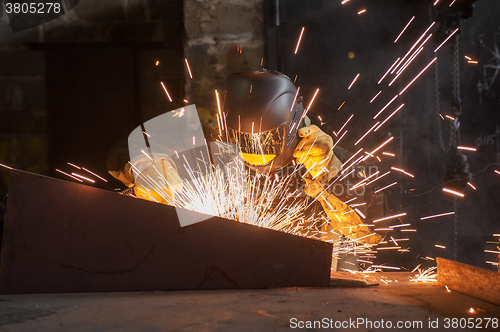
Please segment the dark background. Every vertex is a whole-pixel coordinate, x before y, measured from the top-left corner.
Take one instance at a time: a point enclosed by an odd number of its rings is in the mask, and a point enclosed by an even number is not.
[[[464,2],[450,15],[451,8],[442,0],[444,14],[439,14],[430,3],[425,1],[350,1],[343,5],[338,2],[314,0],[304,1],[280,1],[277,20],[276,2],[269,1],[267,9],[268,40],[275,41],[267,44],[269,67],[282,71],[292,78],[301,89],[307,105],[317,87],[320,91],[308,116],[320,126],[319,115],[323,120],[322,129],[331,134],[339,129],[350,116],[355,115],[346,128],[349,132],[340,145],[354,153],[361,147],[371,150],[391,136],[395,138],[385,150],[396,154],[395,158],[381,156],[382,160],[378,165],[382,173],[392,166],[401,167],[416,176],[411,178],[396,172],[377,183],[379,188],[398,180],[398,185],[384,191],[392,214],[407,212],[407,217],[401,218],[401,222],[411,223],[418,233],[389,232],[395,238],[410,238],[410,242],[400,242],[405,247],[410,246],[410,253],[379,252],[380,261],[410,267],[423,262],[420,257],[444,257],[483,267],[491,267],[486,261],[496,262],[495,255],[483,251],[495,249],[493,233],[498,233],[500,226],[499,192],[500,178],[493,170],[499,168],[500,80],[490,81],[496,69],[488,68],[484,77],[484,64],[500,65],[500,53],[494,59],[494,37],[500,47],[500,5],[497,1],[481,0],[472,5]],[[460,27],[459,44],[459,56],[461,115],[457,115],[452,96],[452,39],[438,51],[438,64],[431,67],[376,120],[384,119],[403,102],[406,106],[379,130],[371,134],[355,147],[354,143],[375,123],[373,116],[417,74],[433,59],[435,49],[455,27]],[[386,86],[393,78],[386,78],[379,86],[377,82],[398,57],[402,57],[434,20],[433,36],[422,53],[391,87]],[[455,198],[441,191],[444,186],[465,192],[465,198]],[[456,210],[456,215],[422,221],[421,217]],[[460,125],[459,130],[452,130],[452,121],[440,119],[439,114],[454,116]],[[458,152],[456,145],[477,147],[477,152]],[[414,20],[396,44],[393,42],[413,15]],[[298,53],[293,55],[302,26],[305,30]],[[489,84],[489,89],[478,90],[478,82]],[[480,64],[469,64],[465,55],[477,60]],[[348,87],[359,72],[359,78],[349,91]],[[370,100],[382,89],[380,96],[370,105]],[[469,181],[478,188],[476,192],[465,183]],[[446,249],[437,248],[434,244],[445,245]],[[456,138],[449,147],[452,134]],[[366,9],[365,13],[358,15],[360,9]],[[437,91],[439,106],[435,103]]]
[[[0,162],[23,170],[65,178],[54,170],[74,171],[67,161],[86,167],[102,175],[106,174],[105,158],[112,146],[142,122],[183,105],[185,98],[202,110],[203,122],[210,122],[215,111],[214,88],[223,95],[225,77],[233,72],[267,68],[281,70],[297,82],[307,104],[317,87],[320,91],[309,115],[320,126],[319,115],[323,120],[322,129],[331,135],[353,114],[353,118],[347,127],[349,131],[341,145],[355,153],[354,142],[373,125],[373,116],[433,58],[433,49],[446,37],[446,27],[454,25],[436,14],[428,0],[351,0],[344,5],[331,0],[255,0],[242,4],[237,1],[135,0],[123,1],[80,0],[77,6],[66,14],[38,27],[13,34],[2,4],[0,20]],[[470,18],[460,20],[459,54],[461,113],[457,118],[451,94],[452,60],[451,40],[438,53],[437,81],[434,65],[382,115],[382,120],[404,101],[405,107],[380,130],[363,141],[364,150],[373,149],[390,136],[395,138],[384,151],[395,152],[396,158],[385,157],[377,164],[382,172],[394,165],[416,175],[413,179],[395,172],[379,186],[398,181],[398,185],[386,190],[387,205],[392,213],[407,212],[401,222],[410,222],[419,232],[396,234],[395,238],[411,238],[401,244],[410,249],[410,253],[382,253],[378,262],[412,268],[423,261],[421,256],[439,256],[493,269],[486,261],[495,261],[495,254],[484,253],[484,249],[495,250],[493,233],[500,233],[500,177],[492,170],[500,168],[500,78],[491,81],[494,70],[483,65],[500,65],[500,59],[494,59],[494,40],[500,43],[500,4],[494,0],[478,0]],[[387,87],[387,78],[378,86],[378,81],[397,57],[402,56],[435,18],[434,38],[393,87]],[[460,125],[453,146],[449,148],[451,121],[441,119],[437,113],[455,115]],[[460,163],[455,145],[477,146],[477,152],[466,152],[467,163]],[[462,189],[467,197],[456,200],[441,191],[444,185]],[[8,187],[8,171],[1,169],[0,195],[4,197]],[[421,217],[456,210],[456,215],[420,222]],[[467,175],[467,165],[477,192],[457,180]],[[414,14],[415,19],[397,44],[392,42]],[[170,104],[161,87],[159,81],[165,82],[174,101]],[[189,58],[194,77],[191,81],[185,69],[184,58]],[[297,56],[293,54],[302,26],[305,31]],[[98,185],[112,189],[121,186],[118,181]],[[383,93],[370,105],[369,100],[381,89]],[[360,77],[351,89],[346,89],[359,72]],[[477,60],[480,64],[468,64],[465,55]],[[447,249],[435,248],[435,244],[445,245]],[[458,16],[468,16],[466,8]],[[439,98],[439,110],[436,104],[436,91]],[[446,148],[441,149],[440,136]],[[366,13],[357,15],[362,8]]]

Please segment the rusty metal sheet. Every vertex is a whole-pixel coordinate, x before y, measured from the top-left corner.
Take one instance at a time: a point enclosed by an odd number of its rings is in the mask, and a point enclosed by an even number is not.
[[[437,256],[438,285],[445,286],[456,291],[484,300],[495,304],[500,305],[500,273],[469,265],[438,257]]]
[[[19,171],[12,171],[9,188],[9,195],[1,254],[0,294],[25,293],[125,291],[211,289],[329,286],[332,245],[318,241],[216,217],[185,227],[180,227],[175,208],[75,183]]]

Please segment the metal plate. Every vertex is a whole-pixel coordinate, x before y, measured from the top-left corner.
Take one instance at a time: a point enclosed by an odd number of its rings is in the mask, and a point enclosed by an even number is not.
[[[78,292],[169,290],[328,286],[329,280],[332,248],[331,244],[216,217],[185,227],[180,227],[175,208],[79,184],[19,171],[12,170],[1,254],[0,294],[21,293]]]

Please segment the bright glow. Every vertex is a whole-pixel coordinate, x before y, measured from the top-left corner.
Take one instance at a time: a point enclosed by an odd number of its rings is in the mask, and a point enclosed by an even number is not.
[[[84,180],[86,180],[92,183],[95,183],[95,180],[88,178],[76,173],[72,173],[70,174],[76,177],[80,178]]]
[[[415,16],[413,16],[403,29],[398,36],[394,41],[395,44],[402,35],[405,31],[415,18]]]
[[[428,216],[420,218],[420,220],[425,220],[439,217],[451,215],[455,214],[455,212],[448,212],[446,213],[445,213],[433,215]]]
[[[0,164],[0,166],[6,168],[10,170],[14,169],[13,168],[3,164]]]
[[[436,244],[435,247],[443,249],[446,249],[446,246]]]
[[[345,100],[338,108],[339,111],[345,103]]]
[[[395,71],[403,62],[410,54],[413,50],[425,36],[430,29],[435,25],[435,22],[432,22],[430,25],[418,39],[412,46],[409,50],[401,60],[398,64],[391,72],[392,75]]]
[[[451,290],[447,287],[449,286],[445,286],[445,287],[447,291],[447,292],[451,292]]]
[[[445,115],[445,117],[453,121],[454,119],[455,121],[455,118],[449,115]]]
[[[333,146],[331,150],[333,150],[340,141],[346,134],[348,131],[346,130],[336,142]]]
[[[394,153],[386,152],[382,152],[382,154],[387,156],[394,157],[395,157],[395,154]]]
[[[352,89],[351,88],[356,81],[360,75],[359,73],[358,73],[355,78],[354,78],[352,82],[349,86],[348,89]]]
[[[403,107],[404,107],[404,103],[402,104],[390,115],[381,123],[380,124],[374,131],[375,132],[381,127],[393,116]]]
[[[80,169],[82,168],[78,166],[68,162],[67,164],[78,169]]]
[[[382,91],[380,91],[370,100],[370,104],[371,103],[380,95]]]
[[[373,154],[383,147],[395,138],[392,136],[387,140],[374,150],[367,155],[363,160],[364,162],[367,158],[368,160],[368,157],[373,156]]]
[[[395,95],[381,110],[375,115],[373,119],[375,119],[389,106],[392,102],[398,98],[398,95]]]
[[[401,213],[399,214],[398,214],[390,216],[384,217],[379,219],[373,220],[373,223],[376,223],[382,221],[393,219],[401,217],[406,216],[406,213]]]
[[[402,169],[396,167],[392,167],[390,168],[396,171],[400,172],[410,177],[414,178],[414,175],[410,174],[412,173],[409,173]]]
[[[91,171],[83,167],[82,168],[82,169],[90,174],[91,174],[96,177],[100,179],[105,182],[107,182],[107,180]]]
[[[478,61],[470,60],[467,62],[470,64],[478,64]]]
[[[401,58],[397,58],[396,60],[382,77],[378,82],[379,85],[383,80],[396,65],[400,59]]]
[[[337,132],[340,133],[343,129],[353,117],[354,115],[353,113],[343,125]]]
[[[494,172],[500,175],[500,171],[496,170],[494,170]]]
[[[415,268],[418,270],[418,273],[414,276],[410,278],[410,281],[415,282],[437,282],[437,273],[433,272],[438,268],[436,267],[432,267],[426,270],[422,271],[419,267]]]
[[[390,174],[390,171],[387,172],[373,180],[365,184],[367,185],[367,186],[375,182],[376,181],[377,181],[387,175]]]
[[[399,246],[395,246],[397,247],[385,247],[377,248],[377,250],[389,250],[398,249],[402,248]]]
[[[473,190],[477,190],[477,188],[469,182],[467,182],[467,186],[468,184]]]
[[[358,12],[358,16],[359,15],[366,12],[366,9],[362,9],[362,10]]]
[[[294,97],[294,99],[291,106],[290,112],[294,111],[293,110],[293,108],[297,100],[298,93],[299,93],[300,88],[299,86]]]
[[[74,176],[64,172],[58,169],[56,169],[56,171],[63,174],[76,180],[80,182],[84,182],[82,180]]]
[[[468,60],[472,60],[473,59],[468,56],[466,56],[464,57]]]
[[[456,1],[457,0],[453,0],[450,4],[449,7],[451,7]]]
[[[472,151],[477,151],[477,149],[472,147],[461,146],[457,146],[457,149],[461,150]]]
[[[172,99],[170,95],[163,82],[161,82],[161,84],[170,102],[172,102]]]
[[[374,123],[376,124],[370,128],[361,138],[356,141],[354,145],[356,145],[360,142],[375,128],[380,122],[376,122],[378,123]]]
[[[393,79],[388,85],[388,86],[392,86],[392,85],[399,77],[404,71],[411,63],[420,53],[423,49],[423,47],[420,47],[419,49],[415,51],[415,52],[400,68],[397,72],[396,74],[397,74]],[[432,36],[432,35],[433,34],[429,35]]]
[[[159,61],[156,61],[155,65],[158,66],[159,65]]]
[[[344,0],[340,3],[343,5],[351,0]]]
[[[440,44],[434,51],[434,53],[438,51],[454,34],[459,31],[459,28],[457,28]]]
[[[413,83],[415,81],[422,75],[425,71],[426,70],[437,60],[437,57],[436,57],[416,76],[415,77],[399,94],[400,95],[402,95]]]
[[[465,195],[463,193],[449,189],[450,188],[443,188],[442,190],[445,192],[452,194],[459,197],[464,197]]]
[[[303,27],[302,27],[300,35],[296,46],[294,54],[297,54],[298,50],[303,34],[305,28]]]
[[[187,58],[185,58],[185,62],[189,75],[191,79],[193,78],[192,74]]]
[[[148,154],[143,150],[140,151],[146,156],[146,157],[152,161],[153,161],[153,158],[150,158],[152,157],[148,155],[150,154]]]

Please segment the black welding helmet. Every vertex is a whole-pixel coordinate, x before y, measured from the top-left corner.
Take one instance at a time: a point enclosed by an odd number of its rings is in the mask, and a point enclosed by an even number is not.
[[[301,96],[297,94],[298,90],[288,77],[278,72],[265,70],[257,72],[231,74],[226,80],[226,93],[224,101],[223,113],[228,140],[239,145],[239,155],[247,166],[254,170],[263,172],[270,171],[276,171],[284,167],[292,161],[294,151],[299,140],[297,133],[298,129],[304,126],[303,117],[304,109]]]

